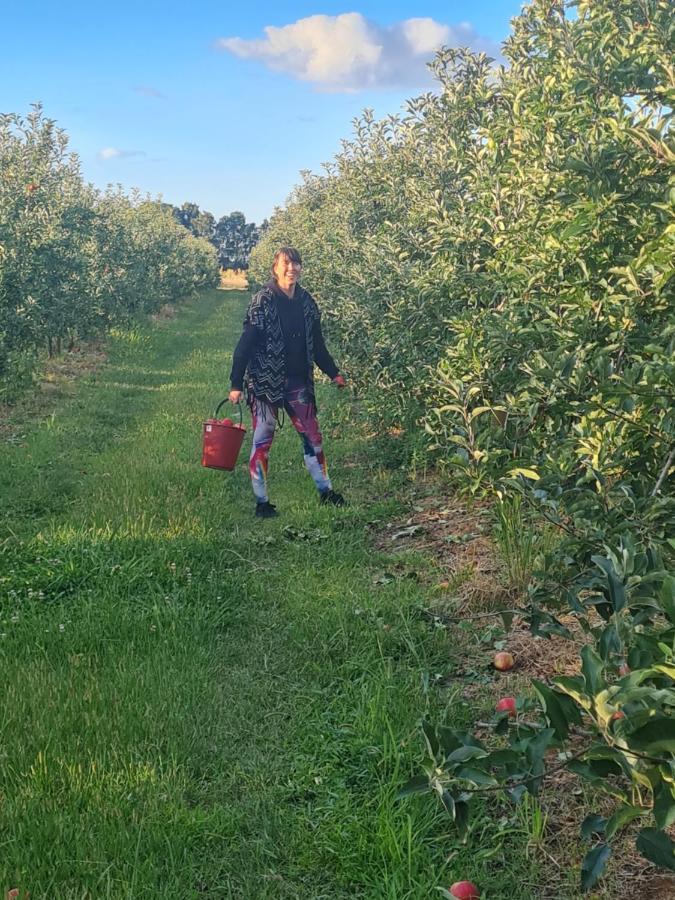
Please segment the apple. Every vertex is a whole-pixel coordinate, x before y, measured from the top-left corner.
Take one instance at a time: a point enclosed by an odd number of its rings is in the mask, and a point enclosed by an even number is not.
[[[611,715],[610,720],[611,721],[619,720],[625,718],[626,716],[625,712],[621,710],[617,710]]]
[[[461,900],[474,900],[474,898],[480,898],[480,893],[477,887],[470,881],[461,881],[453,884],[450,888],[450,895]]]
[[[26,191],[27,193],[31,193],[35,192],[38,188],[37,184],[32,182],[26,185]]]
[[[500,671],[507,671],[513,668],[514,664],[514,658],[509,652],[501,651],[495,654],[493,662],[496,669]]]
[[[516,701],[514,697],[505,697],[500,699],[495,708],[497,712],[507,712],[511,716],[516,716]]]
[[[230,426],[232,427],[234,423],[232,422],[234,421],[229,418],[225,418],[221,420],[221,424],[223,425]]]

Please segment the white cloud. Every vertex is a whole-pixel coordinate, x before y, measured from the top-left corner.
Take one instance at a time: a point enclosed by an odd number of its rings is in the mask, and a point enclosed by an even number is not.
[[[412,18],[385,27],[372,22],[359,13],[352,12],[336,16],[314,15],[281,27],[266,26],[264,38],[248,40],[237,37],[220,38],[217,47],[242,58],[263,61],[269,68],[333,91],[355,91],[368,88],[395,87],[419,87],[431,81],[426,64],[440,46],[467,46],[475,50],[483,50],[493,57],[499,54],[499,45],[477,34],[470,22],[454,26],[446,25],[429,18]]]
[[[151,86],[145,85],[138,85],[134,87],[134,91],[139,94],[145,96],[157,99],[166,99],[166,95],[161,92],[155,88]]]
[[[103,160],[118,159],[137,157],[143,157],[147,155],[145,151],[137,150],[124,150],[113,147],[107,147],[100,150],[98,154],[99,159]]]

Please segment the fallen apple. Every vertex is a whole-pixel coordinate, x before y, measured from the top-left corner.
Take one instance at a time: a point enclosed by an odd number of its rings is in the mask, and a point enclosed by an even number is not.
[[[497,712],[507,712],[511,716],[516,716],[516,701],[514,697],[504,697],[498,701],[495,708]]]
[[[30,183],[26,185],[26,190],[28,193],[32,193],[36,191],[38,189],[38,185],[35,183]]]
[[[511,653],[505,651],[501,651],[495,654],[493,662],[496,669],[500,671],[507,671],[513,668],[514,664],[514,659]]]
[[[450,895],[461,900],[475,900],[475,898],[480,898],[480,893],[477,887],[470,881],[461,881],[453,884],[450,888]]]

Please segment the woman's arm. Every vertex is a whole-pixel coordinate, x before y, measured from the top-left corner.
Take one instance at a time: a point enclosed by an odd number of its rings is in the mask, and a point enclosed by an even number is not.
[[[340,371],[326,347],[319,318],[316,318],[314,322],[313,337],[314,353],[315,361],[318,366],[329,378],[334,379]]]
[[[232,368],[230,377],[232,389],[240,391],[243,389],[243,381],[246,368],[256,349],[261,333],[257,327],[251,324],[245,324],[242,334],[234,351]]]

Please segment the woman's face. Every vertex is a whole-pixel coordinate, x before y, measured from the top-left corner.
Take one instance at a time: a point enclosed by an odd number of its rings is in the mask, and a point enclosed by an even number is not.
[[[285,254],[282,254],[275,263],[273,271],[280,286],[288,288],[298,281],[302,268],[301,264],[290,260]]]

